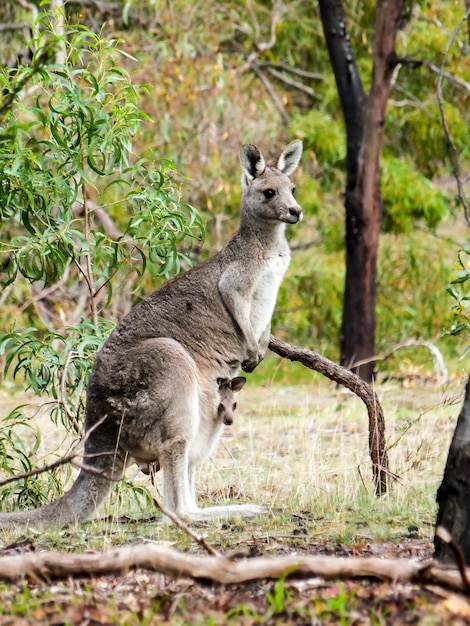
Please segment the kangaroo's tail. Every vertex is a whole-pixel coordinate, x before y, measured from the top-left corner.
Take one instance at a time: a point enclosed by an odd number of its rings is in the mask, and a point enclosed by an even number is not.
[[[11,528],[17,526],[25,526],[29,525],[42,528],[63,526],[84,521],[92,516],[111,490],[114,485],[122,476],[124,468],[124,462],[119,454],[113,455],[108,454],[98,459],[94,459],[92,467],[83,467],[71,489],[58,499],[37,509],[0,514],[0,528]]]

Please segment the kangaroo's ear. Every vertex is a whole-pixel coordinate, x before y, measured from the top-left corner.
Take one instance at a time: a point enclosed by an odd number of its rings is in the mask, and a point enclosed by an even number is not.
[[[285,174],[289,176],[297,168],[301,158],[303,149],[303,145],[301,140],[296,140],[292,142],[283,150],[278,159],[277,168]]]
[[[249,182],[258,177],[265,171],[266,165],[265,160],[258,148],[251,144],[243,144],[240,149],[240,162],[242,170]]]
[[[241,390],[245,384],[246,382],[246,378],[244,377],[236,377],[232,379],[231,384],[231,388],[233,392],[237,392]]]

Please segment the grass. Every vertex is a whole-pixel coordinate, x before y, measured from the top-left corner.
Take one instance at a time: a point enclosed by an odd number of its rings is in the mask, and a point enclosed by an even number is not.
[[[252,520],[198,523],[195,529],[218,549],[229,552],[242,549],[252,555],[293,553],[318,553],[342,555],[419,556],[431,553],[436,508],[435,494],[440,482],[463,393],[463,381],[457,381],[447,388],[401,386],[390,383],[379,385],[376,390],[384,408],[391,469],[398,477],[389,496],[378,498],[374,495],[368,452],[367,414],[364,404],[353,394],[314,377],[312,384],[270,385],[248,384],[239,396],[234,426],[227,428],[213,458],[200,469],[198,479],[199,499],[202,506],[225,502],[254,502],[266,506],[267,514]],[[298,587],[282,579],[276,583],[219,589],[166,579],[156,574],[131,572],[122,577],[103,577],[89,582],[71,581],[50,586],[39,584],[0,585],[0,626],[9,623],[6,616],[28,616],[26,625],[45,621],[78,624],[88,615],[97,616],[94,623],[141,625],[166,624],[348,624],[361,610],[366,624],[401,623],[397,616],[420,611],[426,616],[425,624],[445,624],[449,616],[444,607],[436,617],[434,598],[417,594],[411,597],[405,586],[392,597],[383,586],[349,582],[323,584],[320,588]],[[181,530],[160,525],[159,514],[141,498],[141,509],[128,488],[113,494],[101,518],[76,528],[55,530],[41,534],[28,531],[38,550],[49,549],[65,551],[103,550],[135,542],[168,542],[182,550],[199,550]],[[25,535],[24,529],[0,532],[0,541],[6,544]],[[140,487],[146,486],[148,478],[132,469],[128,478]]]
[[[460,388],[437,391],[416,389],[407,391],[393,386],[384,386],[378,390],[385,411],[391,470],[400,477],[389,496],[378,500],[374,495],[368,452],[367,416],[364,405],[352,394],[326,384],[317,386],[249,388],[240,397],[239,410],[234,427],[228,431],[213,461],[200,470],[200,482],[206,502],[222,494],[239,493],[241,500],[261,503],[268,507],[275,518],[287,514],[307,514],[321,528],[340,537],[355,535],[357,524],[366,529],[371,538],[393,536],[401,518],[401,526],[431,524],[435,514],[434,496],[441,476],[459,407],[450,403],[460,396]]]
[[[445,389],[421,388],[405,389],[392,383],[379,386],[377,391],[384,408],[391,469],[398,477],[389,496],[378,499],[374,494],[368,451],[367,413],[364,404],[353,394],[326,382],[314,385],[274,386],[248,385],[240,395],[234,425],[226,429],[214,456],[200,468],[197,482],[201,506],[225,501],[258,503],[268,508],[262,523],[268,528],[275,528],[294,515],[306,518],[310,533],[336,537],[338,541],[350,541],[361,537],[373,541],[393,538],[411,525],[418,527],[420,533],[430,537],[435,513],[435,493],[441,478],[450,441],[459,411],[463,386],[457,383]],[[111,496],[110,514],[154,517],[156,511],[146,507],[145,500],[135,496],[129,488]],[[138,488],[148,487],[148,478],[133,468],[127,478]],[[173,531],[163,528],[157,532],[160,540]]]

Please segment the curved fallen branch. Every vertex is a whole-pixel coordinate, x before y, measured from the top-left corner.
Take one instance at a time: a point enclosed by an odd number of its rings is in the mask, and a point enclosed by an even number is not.
[[[388,458],[385,443],[385,422],[382,407],[373,389],[361,378],[349,370],[310,350],[291,345],[271,335],[269,345],[269,349],[279,355],[292,361],[298,361],[303,365],[346,387],[357,395],[363,401],[367,408],[369,420],[369,451],[372,463],[372,469],[375,487],[377,496],[388,492],[390,474],[388,467]]]
[[[439,385],[445,385],[448,381],[448,371],[442,354],[435,344],[429,341],[409,339],[401,342],[392,347],[389,351],[382,355],[376,355],[367,359],[363,359],[354,363],[353,368],[372,361],[384,361],[388,359],[399,349],[410,347],[424,347],[428,349],[434,361],[437,380]]]
[[[283,576],[298,579],[309,577],[338,578],[375,578],[392,582],[400,580],[418,583],[434,583],[462,591],[464,587],[459,573],[455,568],[449,569],[432,562],[426,563],[401,559],[360,558],[320,556],[302,556],[296,555],[260,557],[234,562],[223,556],[209,556],[184,553],[168,546],[147,544],[139,544],[115,549],[102,553],[92,553],[76,554],[53,552],[28,553],[0,558],[0,580],[14,582],[23,579],[48,581],[65,579],[69,577],[82,578],[125,573],[133,569],[139,568],[157,572],[173,578],[186,577],[201,581],[223,584],[239,584],[262,579],[278,579]]]

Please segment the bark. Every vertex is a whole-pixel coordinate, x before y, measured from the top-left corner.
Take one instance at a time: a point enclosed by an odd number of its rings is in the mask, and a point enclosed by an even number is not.
[[[131,570],[139,568],[161,573],[173,578],[188,577],[199,581],[223,584],[240,584],[258,580],[277,579],[287,575],[291,580],[321,576],[328,579],[375,578],[396,584],[399,580],[425,584],[437,584],[461,591],[467,589],[458,571],[440,567],[434,562],[423,563],[415,560],[395,559],[288,555],[284,556],[258,557],[233,561],[223,556],[204,556],[181,552],[171,547],[160,545],[138,544],[131,546],[113,549],[103,553],[86,553],[30,552],[18,555],[0,557],[0,581],[13,582],[29,579],[34,583],[72,578],[87,578],[113,574],[124,574]]]
[[[269,349],[279,355],[293,361],[299,361],[305,366],[320,373],[330,379],[346,387],[359,396],[367,407],[369,427],[369,452],[371,459],[374,484],[377,495],[385,494],[389,489],[389,481],[388,458],[385,443],[385,423],[383,411],[377,396],[370,386],[358,376],[349,370],[338,365],[317,353],[312,351],[287,344],[271,335]]]
[[[467,31],[468,41],[468,45],[470,45],[470,0],[465,0],[465,5],[467,24]]]
[[[450,447],[442,481],[437,493],[438,511],[436,523],[436,528],[442,526],[449,532],[453,540],[460,548],[465,563],[470,564],[470,375],[466,386],[464,403],[459,416]],[[434,541],[435,547],[435,558],[444,563],[453,563],[456,559],[455,549],[451,543],[442,541],[436,534]]]
[[[371,358],[375,353],[375,317],[378,245],[382,212],[382,203],[380,189],[380,159],[385,119],[385,114],[395,59],[394,47],[402,10],[403,0],[381,0],[377,3],[372,83],[369,95],[365,96],[345,26],[344,8],[341,0],[319,0],[321,20],[342,106],[347,136],[347,180],[345,196],[346,224],[346,270],[341,337],[341,364],[349,367],[366,381],[372,381],[374,370],[374,362]],[[362,362],[355,367],[354,362]]]

